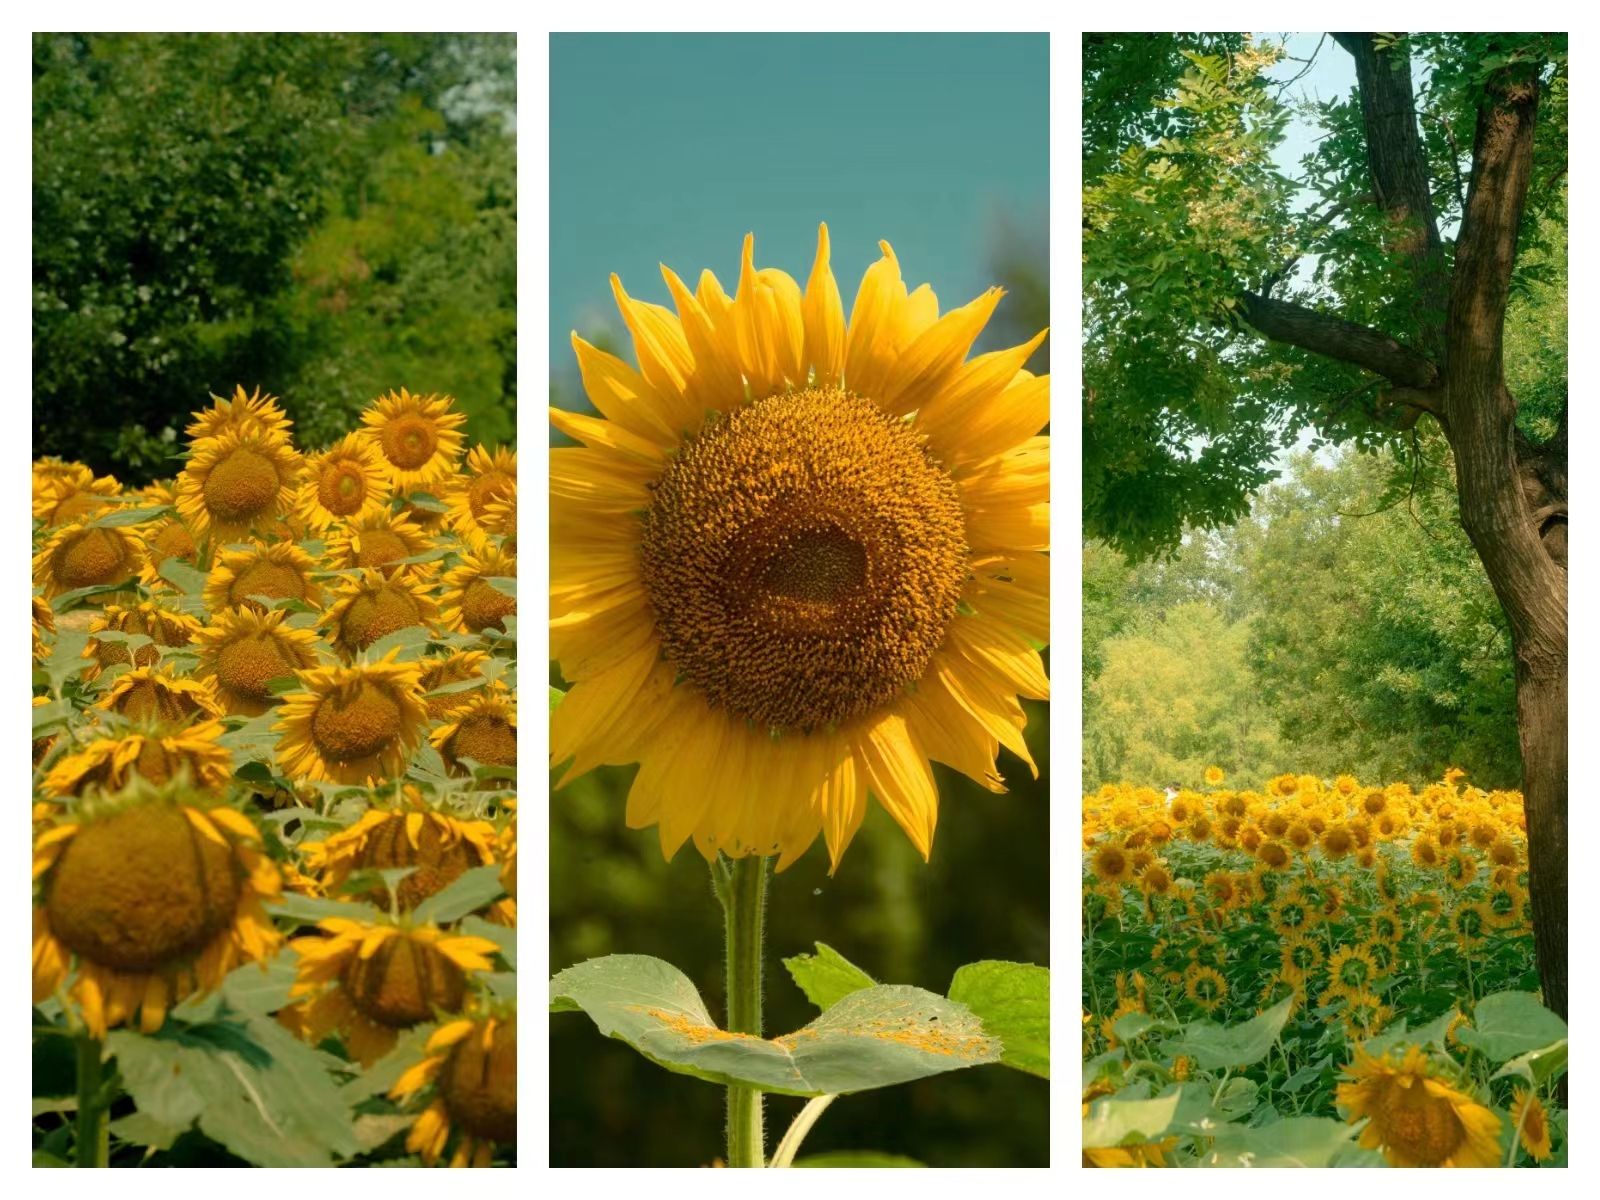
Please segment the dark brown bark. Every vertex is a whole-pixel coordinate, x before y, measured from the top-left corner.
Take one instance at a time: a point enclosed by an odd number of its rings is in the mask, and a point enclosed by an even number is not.
[[[1529,449],[1516,429],[1516,403],[1503,383],[1503,325],[1520,224],[1530,176],[1538,95],[1537,76],[1528,68],[1502,70],[1491,79],[1479,111],[1471,179],[1456,255],[1447,320],[1447,362],[1442,390],[1455,458],[1462,519],[1509,621],[1515,660],[1535,939],[1546,1006],[1565,1016],[1567,1001],[1567,582],[1565,566],[1565,439],[1547,455]]]
[[[1337,33],[1333,38],[1354,58],[1369,163],[1376,199],[1392,226],[1389,248],[1405,256],[1414,281],[1412,312],[1416,338],[1427,353],[1436,359],[1443,353],[1443,325],[1450,278],[1438,229],[1428,180],[1427,167],[1417,124],[1409,56],[1402,47],[1379,48],[1372,33]]]
[[[1244,317],[1258,332],[1270,339],[1363,367],[1404,387],[1427,390],[1438,382],[1438,372],[1427,356],[1379,331],[1289,302],[1247,292],[1241,298]]]

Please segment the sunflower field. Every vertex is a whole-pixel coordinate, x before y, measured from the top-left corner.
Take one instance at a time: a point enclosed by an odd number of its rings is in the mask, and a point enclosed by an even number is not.
[[[1455,769],[1425,788],[1281,774],[1259,791],[1222,789],[1222,770],[1212,767],[1204,791],[1108,785],[1084,797],[1083,1145],[1085,1166],[1561,1166],[1566,1164],[1566,1025],[1540,1004],[1528,905],[1525,830],[1520,793],[1472,788]]]
[[[78,463],[48,458],[33,464],[33,1141],[35,1166],[496,1166],[516,1163],[516,459],[511,449],[467,448],[452,399],[395,391],[372,402],[358,427],[318,452],[303,453],[276,398],[242,389],[195,414],[177,478],[132,491]]]

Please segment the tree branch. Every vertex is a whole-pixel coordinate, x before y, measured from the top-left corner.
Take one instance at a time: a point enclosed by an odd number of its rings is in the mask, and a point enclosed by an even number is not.
[[[1402,387],[1427,390],[1438,383],[1438,370],[1425,355],[1378,331],[1286,301],[1247,292],[1241,297],[1244,319],[1266,338],[1366,368]]]

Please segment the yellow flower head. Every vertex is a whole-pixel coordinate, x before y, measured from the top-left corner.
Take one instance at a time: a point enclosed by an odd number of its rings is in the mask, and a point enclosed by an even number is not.
[[[420,660],[420,685],[423,692],[430,722],[447,721],[470,702],[472,696],[487,683],[481,669],[490,656],[483,650],[453,650],[443,655],[430,656]]]
[[[1207,785],[1213,787],[1219,786],[1225,780],[1225,774],[1221,768],[1213,765],[1206,768],[1204,772],[1204,780]]]
[[[492,453],[480,444],[468,454],[465,473],[457,477],[454,488],[447,497],[449,508],[447,520],[473,551],[482,551],[491,538],[507,533],[504,524],[508,512],[515,515],[517,457],[512,450],[498,448]]]
[[[202,597],[209,613],[216,614],[228,608],[245,608],[255,611],[265,611],[265,606],[253,597],[263,597],[271,601],[293,598],[319,609],[323,602],[322,590],[312,577],[318,566],[307,552],[290,542],[274,542],[266,545],[256,544],[223,553],[208,576]]]
[[[1397,1066],[1389,1053],[1376,1060],[1358,1044],[1354,1062],[1344,1070],[1350,1082],[1338,1084],[1336,1099],[1352,1125],[1366,1117],[1368,1122],[1360,1137],[1361,1146],[1382,1151],[1389,1165],[1399,1167],[1492,1167],[1499,1163],[1498,1139],[1502,1122],[1496,1114],[1441,1078],[1419,1047],[1411,1047]]]
[[[490,1167],[495,1146],[516,1144],[517,1025],[514,1007],[459,1019],[441,1026],[427,1041],[423,1059],[407,1070],[388,1094],[403,1105],[423,1091],[431,1089],[433,1099],[419,1115],[407,1139],[406,1148],[431,1166],[443,1157],[453,1135],[457,1142],[448,1164],[452,1167]]]
[[[385,465],[370,441],[349,433],[328,449],[308,457],[296,501],[297,511],[309,528],[319,531],[341,524],[355,522],[385,513],[393,489]]]
[[[209,408],[192,413],[194,420],[186,429],[187,436],[194,442],[217,437],[228,431],[241,432],[253,428],[288,439],[293,425],[278,404],[275,396],[263,395],[258,386],[248,397],[242,386],[237,385],[231,400],[212,394],[213,403]]]
[[[282,519],[292,511],[295,492],[304,461],[285,436],[250,421],[197,441],[190,449],[188,463],[178,480],[176,506],[181,517],[197,536],[222,541],[240,539],[255,531],[274,535],[280,530]]]
[[[329,532],[325,557],[329,567],[336,570],[380,569],[387,577],[407,568],[395,565],[403,560],[425,554],[434,546],[434,540],[402,512],[392,514],[385,509],[359,519],[348,522]]]
[[[407,567],[387,576],[380,570],[364,569],[349,576],[339,587],[320,622],[332,646],[347,662],[385,636],[403,629],[419,627],[431,632],[438,628],[440,610],[430,594],[431,578],[423,570]]]
[[[668,857],[690,838],[704,855],[776,854],[786,867],[821,834],[835,868],[875,794],[925,857],[931,850],[938,802],[930,758],[947,762],[988,789],[1001,787],[994,754],[1002,744],[1028,763],[1019,697],[1044,698],[1049,688],[1035,645],[1047,638],[1048,456],[1048,380],[1024,369],[1043,337],[968,361],[967,355],[1002,297],[998,288],[941,316],[931,288],[908,289],[888,243],[864,277],[847,324],[824,226],[806,288],[778,269],[757,269],[749,236],[733,297],[707,272],[695,292],[664,270],[677,313],[635,300],[612,281],[639,367],[573,339],[586,389],[601,418],[552,409],[551,422],[582,444],[551,451],[552,648],[573,688],[553,717],[552,763],[571,763],[564,780],[601,763],[640,763],[626,811],[630,827],[655,827]]]
[[[311,630],[289,626],[285,610],[259,612],[251,608],[225,608],[214,613],[210,624],[197,632],[194,639],[201,659],[193,677],[211,682],[221,703],[230,714],[260,715],[278,699],[271,686],[275,680],[293,676],[297,671],[315,666],[318,661],[318,640]]]
[[[182,723],[198,716],[203,719],[221,717],[224,710],[214,688],[209,681],[178,676],[171,662],[155,667],[137,667],[118,677],[98,705],[136,722],[148,721]]]
[[[130,657],[128,645],[122,640],[91,636],[81,656],[92,661],[84,671],[83,677],[91,681],[99,677],[105,669],[131,662],[136,666],[154,666],[161,658],[160,649],[187,646],[200,628],[200,623],[189,615],[156,601],[148,601],[129,606],[110,604],[89,621],[88,632],[92,635],[109,633],[146,636],[151,642],[139,646]]]
[[[451,410],[452,398],[443,396],[414,396],[403,388],[377,399],[362,414],[361,436],[378,451],[396,494],[405,495],[418,490],[435,489],[455,473],[463,442],[459,427],[465,423],[465,414]]]
[[[56,528],[70,523],[87,521],[97,513],[111,505],[113,498],[121,494],[121,484],[113,477],[94,477],[91,473],[86,476],[74,474],[60,475],[40,485],[37,476],[31,514],[47,528]]]
[[[497,546],[486,545],[482,552],[464,557],[461,563],[446,573],[442,581],[442,617],[448,628],[478,634],[487,628],[504,632],[504,618],[516,615],[516,598],[489,582],[496,578],[514,578],[516,574],[516,558]]]
[[[1517,1130],[1520,1143],[1525,1151],[1536,1161],[1543,1161],[1551,1156],[1551,1133],[1547,1115],[1536,1093],[1517,1086],[1514,1090],[1511,1119]]]
[[[67,993],[93,1037],[104,1037],[108,1028],[131,1023],[148,1033],[160,1028],[170,1005],[197,991],[212,991],[235,965],[275,954],[280,938],[260,903],[280,891],[280,872],[259,849],[259,834],[250,819],[233,809],[212,804],[180,781],[157,786],[135,779],[124,792],[79,803],[72,818],[47,825],[34,839],[34,876],[38,887],[34,915],[33,990],[36,1004],[72,979]]]
[[[281,733],[277,758],[291,778],[366,785],[402,775],[422,736],[426,718],[415,665],[396,661],[398,650],[378,662],[297,671],[303,690],[286,695],[275,730]]]
[[[78,796],[92,786],[106,792],[120,790],[136,775],[154,784],[163,784],[186,772],[190,780],[204,790],[224,789],[233,772],[231,751],[218,743],[224,728],[218,720],[202,719],[190,725],[154,725],[146,729],[93,739],[82,749],[58,759],[40,786],[46,796]]]
[[[48,600],[79,588],[109,586],[132,582],[146,561],[140,540],[128,528],[79,522],[61,527],[50,536],[33,560],[32,579]]]
[[[461,759],[470,759],[484,765],[515,767],[517,757],[515,696],[504,684],[497,681],[484,690],[473,693],[466,705],[430,734],[430,739],[452,774],[468,774]]]

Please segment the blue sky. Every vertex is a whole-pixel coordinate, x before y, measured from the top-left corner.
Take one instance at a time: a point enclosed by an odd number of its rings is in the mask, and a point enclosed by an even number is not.
[[[830,225],[834,269],[847,308],[881,237],[892,242],[910,286],[930,282],[944,306],[965,302],[993,282],[989,264],[999,221],[1041,234],[1048,219],[1048,38],[1044,35],[629,35],[551,36],[551,369],[574,374],[569,334],[620,328],[607,281],[613,270],[639,299],[669,303],[657,264],[667,263],[693,287],[702,268],[711,268],[731,293],[736,284],[742,235],[755,233],[757,265],[781,267],[804,283],[813,257],[819,220]]]

